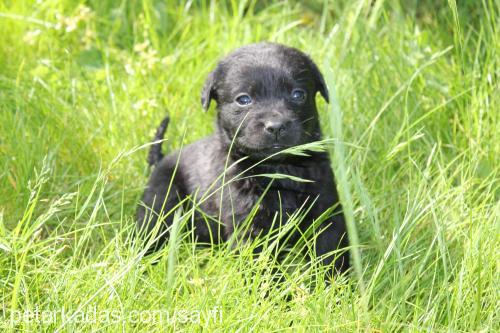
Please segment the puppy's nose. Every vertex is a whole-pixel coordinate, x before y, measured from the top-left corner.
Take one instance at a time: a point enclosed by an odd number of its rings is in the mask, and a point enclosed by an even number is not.
[[[279,121],[272,120],[264,123],[264,127],[265,131],[269,133],[278,137],[284,133],[286,126],[283,122]]]

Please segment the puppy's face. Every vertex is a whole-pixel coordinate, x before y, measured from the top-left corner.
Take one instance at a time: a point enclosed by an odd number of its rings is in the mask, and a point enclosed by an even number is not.
[[[320,132],[315,97],[318,90],[328,102],[328,92],[322,76],[317,67],[307,56],[298,50],[277,44],[259,43],[240,48],[222,60],[208,78],[202,93],[202,104],[207,109],[211,99],[215,99],[218,106],[218,126],[228,144],[233,141],[233,149],[246,156],[261,158],[277,152],[280,150],[320,139]]]

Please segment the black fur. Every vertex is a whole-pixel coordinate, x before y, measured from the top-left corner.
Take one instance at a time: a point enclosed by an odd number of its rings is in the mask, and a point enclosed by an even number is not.
[[[226,170],[225,178],[226,182],[261,160],[285,148],[320,140],[321,134],[315,100],[317,91],[328,101],[328,91],[322,75],[311,59],[296,49],[273,43],[258,43],[239,48],[219,62],[216,68],[209,74],[202,91],[201,101],[203,108],[208,109],[212,100],[216,101],[218,110],[215,134],[187,146],[161,159],[153,170],[143,197],[143,202],[138,211],[138,226],[140,230],[151,231],[157,222],[158,216],[170,211],[187,195],[199,200],[205,194],[219,188],[221,180],[215,181],[224,171],[226,166],[233,166]],[[344,219],[340,206],[328,155],[323,153],[312,153],[309,157],[284,155],[270,159],[247,171],[242,177],[228,184],[199,204],[199,208],[214,219],[206,220],[200,216],[193,221],[194,232],[199,242],[213,243],[227,240],[233,233],[236,227],[244,220],[266,190],[247,237],[251,238],[270,231],[275,214],[280,211],[285,224],[287,214],[291,214],[306,203],[306,207],[313,204],[298,229],[302,232],[309,228],[312,222],[327,210],[331,213],[316,229],[319,234],[315,243],[316,255],[325,255],[324,264],[330,264],[335,258],[328,253],[348,245]],[[270,183],[270,179],[256,175],[273,173],[286,174],[310,180],[314,182],[298,182],[287,179],[276,179]],[[348,250],[335,259],[333,267],[339,272],[344,272],[349,266]],[[160,144],[152,146],[149,163],[154,165],[161,156]],[[234,99],[243,93],[251,97],[251,105],[240,106]],[[302,89],[306,94],[302,101],[292,99],[291,94],[294,89]],[[161,139],[166,126],[164,121],[158,130],[156,140]],[[172,222],[172,213],[162,223],[160,231]],[[298,239],[300,233],[296,232],[289,238],[292,243]],[[158,246],[166,240],[167,236],[160,238]]]
[[[148,164],[151,166],[155,166],[158,162],[162,160],[164,156],[161,149],[162,142],[160,140],[163,140],[165,133],[169,123],[169,118],[167,115],[162,121],[160,125],[157,129],[153,140],[155,143],[153,143],[150,149],[148,156]],[[160,141],[161,142],[155,142],[156,141]]]

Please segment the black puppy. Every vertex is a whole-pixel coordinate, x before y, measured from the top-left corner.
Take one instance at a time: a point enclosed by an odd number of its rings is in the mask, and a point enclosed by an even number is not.
[[[340,206],[328,155],[316,152],[303,156],[277,153],[287,148],[320,140],[321,136],[315,99],[318,91],[328,103],[328,92],[323,78],[317,67],[309,57],[296,49],[273,43],[258,43],[239,48],[223,59],[209,75],[202,91],[201,102],[206,111],[212,99],[217,102],[218,114],[215,134],[185,147],[163,158],[160,144],[152,145],[148,162],[155,166],[143,197],[143,202],[138,211],[138,229],[148,232],[154,228],[157,222],[161,220],[160,233],[172,222],[173,214],[169,214],[185,196],[195,197],[200,200],[199,207],[210,219],[199,216],[193,222],[194,233],[199,242],[217,242],[227,240],[257,204],[258,209],[245,236],[251,238],[280,226],[275,219],[276,214],[281,214],[285,224],[287,217],[302,206],[311,206],[305,217],[288,240],[293,243],[319,216],[328,211],[329,215],[314,229],[320,234],[315,236],[315,248],[317,256],[323,256],[323,264],[330,264],[335,258],[334,269],[343,273],[349,266],[348,250],[339,255],[329,253],[348,245],[344,219]],[[261,176],[265,174],[285,174],[313,181],[300,183],[289,178],[272,179]],[[165,118],[154,139],[162,139],[168,122]],[[166,235],[159,239],[157,245],[161,245],[166,239]]]

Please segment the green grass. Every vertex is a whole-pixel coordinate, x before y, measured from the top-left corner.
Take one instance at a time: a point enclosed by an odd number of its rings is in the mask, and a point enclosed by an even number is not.
[[[500,42],[499,3],[493,0],[447,1],[311,1],[306,4],[296,1],[177,2],[173,1],[87,1],[83,7],[76,1],[0,1],[0,330],[59,331],[221,331],[444,332],[499,332],[499,166]],[[220,57],[239,46],[259,40],[271,40],[297,47],[312,55],[326,76],[334,99],[329,106],[318,100],[325,137],[333,138],[332,158],[344,207],[351,223],[355,265],[349,278],[337,279],[327,288],[321,281],[320,267],[302,265],[286,270],[287,282],[276,287],[272,282],[272,249],[254,261],[246,248],[239,256],[225,247],[196,249],[179,227],[191,216],[177,214],[175,236],[165,249],[148,258],[132,240],[135,210],[148,175],[145,145],[167,110],[172,118],[165,145],[169,152],[212,132],[215,109],[204,114],[198,98],[205,77]],[[177,311],[177,320],[134,323],[140,310]],[[94,309],[102,317],[110,310],[123,321],[78,320],[79,309],[92,317]],[[29,318],[19,318],[21,313],[64,310],[68,316]],[[196,323],[196,310],[202,311],[201,323]],[[216,306],[216,317],[207,317]]]

